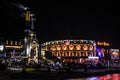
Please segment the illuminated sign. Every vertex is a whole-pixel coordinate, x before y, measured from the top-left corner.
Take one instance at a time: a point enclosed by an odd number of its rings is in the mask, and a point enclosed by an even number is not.
[[[97,45],[106,46],[110,46],[110,44],[106,42],[102,42],[98,41],[97,44]]]
[[[111,59],[119,59],[119,49],[111,49],[110,51],[111,55]]]

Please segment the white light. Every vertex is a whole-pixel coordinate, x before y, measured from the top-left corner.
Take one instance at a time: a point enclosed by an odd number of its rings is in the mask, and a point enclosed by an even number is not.
[[[26,10],[29,8],[27,7],[22,8],[25,10]]]
[[[95,46],[96,46],[96,43],[92,44]]]
[[[61,59],[61,57],[58,57],[58,59]]]
[[[92,56],[87,57],[89,58],[92,59],[90,58],[94,59],[98,59],[100,57]]]
[[[3,51],[4,47],[3,45],[0,45],[0,51]]]

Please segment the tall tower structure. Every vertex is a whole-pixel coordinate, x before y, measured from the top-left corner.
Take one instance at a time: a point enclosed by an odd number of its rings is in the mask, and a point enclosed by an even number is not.
[[[30,61],[34,62],[38,62],[38,58],[39,48],[38,39],[37,41],[36,35],[34,31],[34,22],[36,19],[35,20],[35,15],[33,14],[31,14],[30,9],[27,9],[25,14],[26,24],[25,35],[24,42],[25,54],[28,59],[28,63],[32,62]]]

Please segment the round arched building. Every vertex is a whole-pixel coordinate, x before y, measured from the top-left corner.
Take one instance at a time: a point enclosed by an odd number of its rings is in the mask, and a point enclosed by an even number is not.
[[[84,60],[88,60],[92,58],[92,57],[97,58],[98,58],[96,52],[96,42],[93,40],[57,40],[53,41],[46,42],[42,44],[41,45],[41,56],[43,57],[48,54],[49,51],[53,57],[54,56],[55,56],[62,60],[64,62],[71,62],[75,61],[73,62],[78,62],[80,63],[84,61]]]

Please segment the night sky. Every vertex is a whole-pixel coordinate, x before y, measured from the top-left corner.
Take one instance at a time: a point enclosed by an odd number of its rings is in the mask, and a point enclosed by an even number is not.
[[[0,22],[1,26],[0,33],[0,37],[11,40],[18,39],[23,39],[25,35],[24,34],[24,30],[26,26],[25,23],[25,19],[23,14],[24,12],[19,7],[14,5],[14,4],[21,5],[31,8],[31,12],[36,15],[35,27],[35,31],[37,35],[37,37],[40,43],[51,40],[71,39],[87,39],[107,41],[112,43],[113,44],[113,48],[119,48],[120,43],[119,40],[120,40],[119,37],[120,31],[119,33],[120,19],[120,15],[118,2],[108,1],[100,1],[102,2],[96,1],[86,0],[84,1],[76,2],[73,0],[75,2],[69,2],[71,1],[65,2],[50,2],[38,0],[1,0],[0,3]]]

